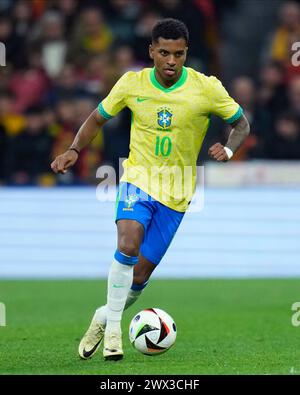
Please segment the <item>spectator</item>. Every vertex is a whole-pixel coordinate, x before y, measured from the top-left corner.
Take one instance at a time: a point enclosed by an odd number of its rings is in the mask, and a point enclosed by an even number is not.
[[[299,76],[290,81],[290,83],[288,89],[289,108],[298,118],[300,121],[300,76]]]
[[[51,106],[55,106],[59,100],[70,100],[80,95],[82,91],[81,86],[81,76],[76,71],[72,64],[65,64],[57,77],[52,81],[52,85],[51,90],[47,91],[44,99],[47,105]]]
[[[108,2],[105,2],[105,11],[109,19],[109,24],[113,31],[115,36],[115,39],[119,45],[124,44],[132,45],[134,41],[134,31],[132,27],[136,24],[141,10],[141,3],[137,0],[112,0]]]
[[[284,69],[282,65],[278,62],[270,61],[262,67],[260,74],[260,84],[258,94],[258,102],[271,116],[279,111],[287,105],[287,100],[286,87],[284,83]]]
[[[57,104],[55,108],[56,112],[57,119],[63,130],[69,130],[73,131],[76,127],[75,119],[76,115],[76,112],[75,108],[74,99],[71,99],[67,100],[61,99]]]
[[[116,171],[117,175],[117,179],[119,179],[119,158],[127,158],[129,153],[130,130],[131,118],[131,114],[130,110],[126,109],[120,113],[109,122],[104,125],[103,130],[103,140],[104,148],[103,157],[105,162],[113,166]]]
[[[45,107],[43,114],[44,121],[45,127],[46,127],[48,131],[50,136],[55,139],[61,132],[62,128],[62,127],[57,118],[57,115],[53,107]]]
[[[13,10],[13,22],[15,34],[19,37],[24,41],[25,41],[30,32],[32,25],[33,20],[32,19],[32,10],[29,2],[25,0],[18,0],[15,4]]]
[[[300,5],[294,1],[288,1],[284,2],[280,10],[279,21],[279,25],[274,34],[271,41],[271,59],[280,62],[285,68],[287,72],[286,77],[289,80],[295,73],[298,74],[299,72],[299,67],[294,67],[291,63],[292,51],[292,43],[300,41]]]
[[[6,65],[5,67],[1,67],[0,65],[0,90],[1,92],[10,90],[10,82],[12,77],[13,71],[13,67],[10,66],[12,65]]]
[[[29,54],[29,67],[24,70],[19,70],[14,73],[11,78],[10,85],[10,89],[15,95],[15,111],[20,112],[26,111],[29,107],[40,103],[42,99],[45,95],[49,86],[49,81],[45,72],[42,66],[42,61],[41,52],[35,51]]]
[[[300,160],[300,136],[299,121],[297,117],[291,112],[286,113],[282,114],[276,119],[275,124],[274,133],[270,139],[267,142],[265,149],[266,154],[268,159],[285,160]]]
[[[78,26],[75,26],[75,30],[72,38],[71,39],[69,50],[69,60],[79,67],[83,68],[92,55],[106,53],[111,47],[113,40],[113,35],[105,20],[104,16],[100,8],[88,8],[83,10],[79,18],[79,22]]]
[[[7,136],[15,136],[21,132],[25,125],[25,119],[23,115],[16,112],[14,106],[15,96],[9,91],[4,91],[0,93],[0,124],[2,129]]]
[[[35,32],[33,39],[33,45],[38,48],[40,48],[42,59],[42,65],[48,76],[52,78],[56,77],[61,71],[65,62],[67,46],[64,36],[64,20],[61,14],[55,11],[47,11],[43,16]]]
[[[139,71],[144,67],[142,63],[138,62],[135,58],[134,51],[132,47],[126,45],[122,45],[114,48],[113,54],[110,58],[106,58],[106,64],[101,70],[101,76],[100,80],[101,84],[101,90],[98,95],[95,100],[99,100],[99,94],[100,92],[101,97],[105,97],[106,94],[108,94],[112,87],[119,78],[125,73],[129,71]],[[99,73],[99,67],[98,69],[98,75]]]
[[[96,171],[102,159],[103,139],[102,131],[100,129],[97,137],[93,140],[91,144],[82,151],[80,156],[77,162],[76,173],[80,180],[86,182],[95,180]],[[75,104],[75,131],[77,131],[82,124],[96,107],[96,103],[92,99],[83,97],[76,100],[74,104]]]
[[[152,29],[155,24],[159,19],[159,14],[152,10],[146,10],[141,16],[138,22],[135,27],[135,38],[133,46],[135,51],[135,55],[138,61],[142,62],[143,65],[146,65],[150,63],[148,47],[151,42],[151,35]]]
[[[55,4],[55,8],[60,11],[63,15],[64,19],[64,26],[66,34],[66,36],[70,36],[78,17],[79,1],[80,0],[56,0],[54,4]]]
[[[114,64],[116,65],[117,69],[117,73],[121,76],[128,71],[139,71],[143,66],[136,61],[134,54],[134,50],[130,46],[126,45],[122,45],[122,46],[117,47],[114,52]]]
[[[109,68],[113,67],[110,62],[110,60],[108,56],[104,54],[100,55],[95,55],[90,58],[83,72],[82,91],[88,95],[96,100],[102,95],[104,88],[105,70],[109,69]]]
[[[42,177],[48,173],[50,173],[49,165],[52,146],[52,139],[45,126],[43,115],[43,109],[39,107],[32,107],[26,110],[26,125],[22,132],[15,137],[10,139],[9,143],[9,147],[7,151],[8,159],[8,173],[6,176],[11,184],[26,185],[38,184],[42,182]]]

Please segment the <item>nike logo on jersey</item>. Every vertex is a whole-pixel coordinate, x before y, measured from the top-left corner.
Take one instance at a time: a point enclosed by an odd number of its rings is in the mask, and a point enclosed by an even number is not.
[[[151,99],[147,97],[137,97],[136,101],[137,99],[137,102],[142,102],[146,100],[147,100]]]
[[[125,286],[121,285],[117,285],[113,284],[113,288],[122,288]]]

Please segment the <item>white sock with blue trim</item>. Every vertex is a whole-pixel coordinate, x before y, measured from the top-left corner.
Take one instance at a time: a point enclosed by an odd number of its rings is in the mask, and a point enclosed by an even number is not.
[[[136,302],[142,293],[144,288],[148,285],[148,281],[141,285],[132,285],[128,292],[128,293],[124,308],[124,311],[130,307],[130,306]],[[95,312],[93,319],[94,320],[100,324],[105,327],[107,322],[107,305],[102,305],[104,306],[99,307]]]
[[[106,310],[107,312],[107,316],[106,331],[110,331],[117,332],[121,331],[121,319],[128,293],[132,283],[133,277],[133,265],[123,264],[114,259],[109,272],[108,279],[107,302]]]

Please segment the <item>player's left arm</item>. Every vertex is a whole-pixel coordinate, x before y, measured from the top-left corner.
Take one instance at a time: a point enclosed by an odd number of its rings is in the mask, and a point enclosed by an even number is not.
[[[219,142],[210,147],[208,152],[210,157],[217,161],[221,161],[225,162],[231,159],[233,155],[239,148],[243,143],[249,134],[250,132],[250,126],[248,121],[244,114],[242,114],[239,119],[231,124],[232,129],[229,135],[227,142],[224,146]]]

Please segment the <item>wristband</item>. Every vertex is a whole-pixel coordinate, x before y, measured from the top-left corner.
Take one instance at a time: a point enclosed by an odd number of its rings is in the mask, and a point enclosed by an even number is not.
[[[226,147],[224,147],[224,149],[227,155],[229,160],[232,158],[233,154],[232,150],[230,148]]]
[[[74,150],[79,156],[80,152],[80,151],[75,148],[71,147],[72,148],[68,148],[68,150]]]

